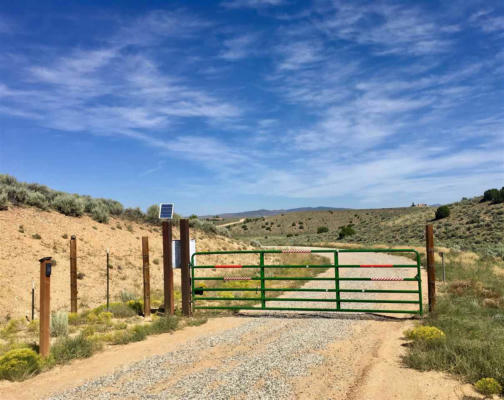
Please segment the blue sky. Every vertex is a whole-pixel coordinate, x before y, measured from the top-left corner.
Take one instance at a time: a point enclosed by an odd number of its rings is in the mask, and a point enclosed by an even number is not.
[[[323,205],[354,208],[403,206],[413,202],[444,203],[479,194],[485,189],[504,185],[504,2],[500,1],[319,1],[267,0],[181,1],[21,1],[3,2],[0,8],[0,172],[12,174],[24,181],[35,181],[61,190],[117,199],[127,206],[145,206],[163,201],[175,202],[178,213],[213,213],[261,208],[285,208]]]

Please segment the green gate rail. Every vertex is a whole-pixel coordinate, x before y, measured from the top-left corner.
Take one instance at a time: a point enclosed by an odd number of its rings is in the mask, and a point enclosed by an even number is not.
[[[191,270],[191,281],[193,309],[264,310],[307,311],[360,312],[423,314],[420,255],[415,249],[335,249],[287,250],[261,250],[196,252],[192,255],[190,264]],[[416,264],[340,264],[338,255],[342,253],[412,253],[415,258]],[[296,254],[298,253],[332,253],[334,262],[329,264],[299,265],[284,264],[280,265],[265,265],[265,254]],[[345,269],[358,268],[381,268],[404,269],[409,268],[416,269],[416,275],[410,278],[390,277],[383,278],[369,277],[340,277],[341,268]],[[195,265],[195,256],[222,255],[234,255],[250,254],[259,254],[259,265]],[[416,282],[416,288],[408,289],[376,289],[340,288],[341,281],[365,281]],[[311,277],[265,276],[265,269],[280,269],[302,268],[319,269],[334,269],[334,277]],[[318,288],[267,288],[267,281],[334,281],[334,288],[330,289]],[[259,269],[259,276],[243,277],[209,276],[196,276],[194,271],[200,269]],[[417,294],[419,298],[414,300],[358,299],[345,298],[340,295],[345,293],[396,294]],[[358,309],[341,307],[344,303],[417,304],[417,310],[405,309]],[[260,288],[220,287],[210,287],[198,286],[197,282],[208,281],[240,281],[243,280],[260,281]],[[268,297],[266,292],[316,292],[335,293],[334,299],[320,298]],[[269,301],[306,302],[335,303],[335,307],[275,307],[266,305]],[[203,296],[204,292],[260,292],[260,297],[227,297]],[[231,305],[197,305],[202,301],[208,302],[231,301],[244,301],[257,302],[257,306]]]

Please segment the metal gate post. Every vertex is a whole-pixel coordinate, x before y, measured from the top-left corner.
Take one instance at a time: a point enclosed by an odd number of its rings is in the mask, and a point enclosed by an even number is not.
[[[265,310],[266,305],[265,298],[265,282],[264,277],[265,279],[264,268],[264,252],[260,252],[260,268],[261,288],[261,308]]]
[[[337,302],[336,305],[337,310],[340,310],[340,298],[339,277],[339,251],[335,249],[334,253],[335,277],[335,288],[336,298]]]
[[[423,313],[423,302],[421,273],[421,258],[419,253],[418,252],[416,253],[417,269],[418,286],[419,298],[419,313],[422,317]]]

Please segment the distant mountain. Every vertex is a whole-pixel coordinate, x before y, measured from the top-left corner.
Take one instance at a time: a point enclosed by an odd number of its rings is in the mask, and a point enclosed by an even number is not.
[[[266,216],[272,216],[285,213],[312,211],[337,210],[347,210],[347,208],[340,208],[320,206],[321,207],[304,207],[291,209],[287,209],[273,210],[263,209],[233,213],[225,213],[219,214],[219,217],[224,218],[250,218]],[[211,216],[201,216],[198,218],[210,218],[215,216],[213,215]]]

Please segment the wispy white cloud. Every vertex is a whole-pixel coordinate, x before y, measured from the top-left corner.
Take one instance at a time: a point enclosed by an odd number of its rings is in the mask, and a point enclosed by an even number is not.
[[[229,0],[221,2],[221,6],[228,8],[258,8],[272,6],[277,6],[285,4],[286,0]]]
[[[258,35],[254,33],[247,33],[223,41],[224,50],[220,53],[219,57],[226,60],[230,61],[234,61],[242,59],[249,57],[257,52],[257,42],[259,39]]]

